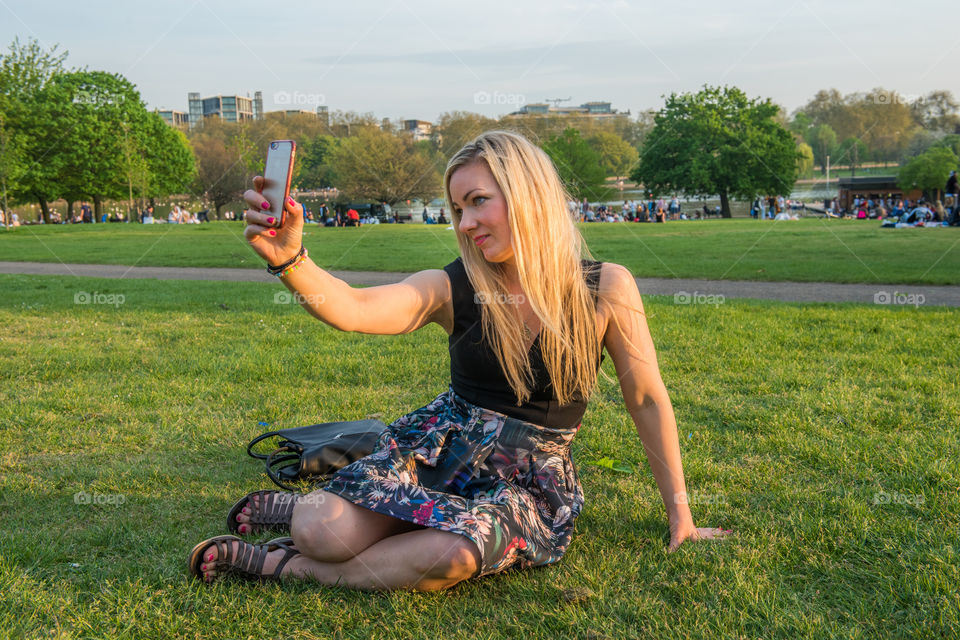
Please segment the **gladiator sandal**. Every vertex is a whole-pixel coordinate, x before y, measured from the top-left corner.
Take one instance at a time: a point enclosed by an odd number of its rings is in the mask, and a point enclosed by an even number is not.
[[[238,528],[242,524],[246,524],[250,529],[243,534],[256,534],[267,531],[271,531],[283,533],[289,532],[289,528],[293,510],[301,495],[296,493],[272,490],[260,490],[248,494],[235,503],[229,512],[227,518],[227,527],[230,532],[236,535],[241,535]],[[248,515],[250,520],[246,523],[241,523],[237,520],[237,516],[243,509],[249,507]],[[255,504],[252,499],[255,495],[258,499]]]
[[[270,581],[280,580],[283,569],[292,558],[301,555],[293,546],[293,541],[290,537],[279,538],[260,544],[253,544],[246,542],[235,536],[225,535],[208,539],[196,545],[191,552],[188,565],[191,576],[205,582],[204,572],[200,567],[205,564],[214,564],[206,571],[217,571],[216,580],[231,574],[247,580]],[[266,575],[262,572],[267,554],[282,548],[285,552],[272,574]],[[217,558],[206,562],[205,557],[214,546],[217,550]],[[233,542],[237,543],[235,556]]]

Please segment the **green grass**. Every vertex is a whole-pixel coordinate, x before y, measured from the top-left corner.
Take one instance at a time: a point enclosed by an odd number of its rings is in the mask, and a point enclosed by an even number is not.
[[[626,265],[636,276],[771,281],[813,281],[912,284],[960,284],[960,230],[953,228],[882,230],[877,221],[807,219],[781,222],[732,219],[703,221],[678,221],[662,225],[629,223],[580,225],[592,251],[600,259]],[[0,232],[0,260],[174,266],[261,268],[262,262],[245,243],[240,222],[182,226],[119,224],[22,227],[10,233]],[[380,225],[357,228],[308,228],[304,240],[313,259],[324,268],[345,270],[408,271],[442,267],[459,255],[454,233],[441,226],[407,225]]]
[[[737,535],[723,543],[686,545],[674,555],[664,553],[668,535],[665,513],[641,446],[612,381],[602,379],[573,448],[587,500],[566,558],[550,567],[468,581],[447,592],[426,594],[357,592],[306,583],[258,586],[231,582],[208,588],[186,581],[185,556],[197,541],[224,532],[224,513],[241,494],[270,484],[243,449],[262,421],[284,427],[382,413],[387,422],[430,401],[449,381],[445,334],[436,325],[407,336],[365,336],[335,332],[294,306],[273,304],[277,284],[225,283],[0,276],[0,360],[0,520],[0,629],[11,637],[210,638],[420,638],[832,637],[855,638],[951,637],[958,631],[960,403],[957,312],[942,308],[790,304],[734,300],[718,306],[673,305],[668,298],[646,298],[648,318],[679,424],[685,471],[698,525],[732,527]],[[627,476],[584,463],[604,455],[631,462],[639,473]],[[124,504],[76,505],[78,492],[123,495]],[[120,305],[73,304],[77,292],[125,296]]]

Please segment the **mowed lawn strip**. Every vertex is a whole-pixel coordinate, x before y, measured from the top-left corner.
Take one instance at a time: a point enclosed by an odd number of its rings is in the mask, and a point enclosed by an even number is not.
[[[760,221],[744,219],[670,222],[666,224],[611,223],[581,224],[581,228],[595,258],[625,265],[638,277],[688,278],[773,281],[889,283],[894,284],[960,284],[960,228],[882,229],[877,221],[806,219],[798,221]],[[200,225],[154,225],[120,224],[33,226],[0,233],[0,261],[26,261],[161,266],[261,268],[262,262],[244,241],[241,222],[222,222]],[[453,231],[444,225],[370,225],[357,228],[307,227],[304,240],[312,258],[324,269],[405,272],[442,267],[460,254]]]
[[[272,486],[243,448],[251,437],[269,428],[381,414],[385,423],[432,400],[449,382],[446,336],[436,325],[403,337],[337,333],[294,305],[274,303],[279,284],[55,278],[0,275],[0,357],[5,364],[0,373],[0,628],[19,636],[400,638],[405,637],[547,638],[574,637],[950,637],[959,626],[957,600],[960,459],[957,314],[954,310],[733,301],[718,306],[675,305],[667,298],[646,297],[646,311],[676,413],[692,510],[698,525],[732,527],[736,536],[722,543],[688,545],[669,556],[667,519],[638,437],[625,412],[609,358],[572,450],[587,499],[568,553],[557,565],[470,581],[443,593],[364,593],[305,582],[262,586],[234,582],[207,587],[186,581],[186,555],[197,541],[225,532],[225,513],[244,492]],[[588,464],[605,456],[633,464],[633,476]]]

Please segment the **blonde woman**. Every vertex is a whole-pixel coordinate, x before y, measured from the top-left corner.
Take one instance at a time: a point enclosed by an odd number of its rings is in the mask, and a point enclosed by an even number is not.
[[[257,253],[281,272],[283,282],[315,317],[339,330],[373,334],[404,334],[436,322],[448,333],[452,375],[449,388],[425,406],[398,418],[383,434],[374,453],[340,470],[325,488],[303,496],[277,491],[257,491],[239,500],[228,516],[228,527],[243,535],[282,530],[290,536],[255,545],[234,536],[220,536],[197,544],[188,559],[193,576],[208,582],[229,573],[252,578],[310,577],[325,583],[374,590],[405,589],[440,590],[474,577],[558,562],[566,551],[585,499],[569,449],[596,383],[604,347],[613,359],[627,411],[635,423],[668,513],[671,552],[688,540],[722,538],[728,530],[695,527],[688,505],[675,420],[632,275],[622,266],[582,259],[588,252],[566,202],[570,201],[548,156],[526,139],[514,133],[493,130],[476,137],[450,160],[443,179],[462,256],[445,267],[417,272],[398,284],[355,289],[314,264],[301,249],[302,207],[289,199],[290,223],[275,231],[259,192],[247,191],[246,238]]]

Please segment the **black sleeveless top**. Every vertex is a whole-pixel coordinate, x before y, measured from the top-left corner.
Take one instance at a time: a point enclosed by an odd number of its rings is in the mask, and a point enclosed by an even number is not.
[[[576,394],[573,401],[566,405],[560,405],[556,399],[540,348],[540,335],[536,337],[531,348],[530,359],[534,382],[529,400],[517,407],[517,399],[491,347],[483,337],[480,305],[475,300],[475,292],[467,276],[462,259],[458,258],[443,268],[450,278],[455,326],[449,338],[451,385],[454,391],[470,403],[525,421],[550,428],[569,428],[578,425],[586,409],[586,403],[580,394]],[[600,276],[600,262],[583,260],[581,264],[588,286],[593,293],[595,305]],[[602,353],[598,363],[598,368],[603,359]]]

